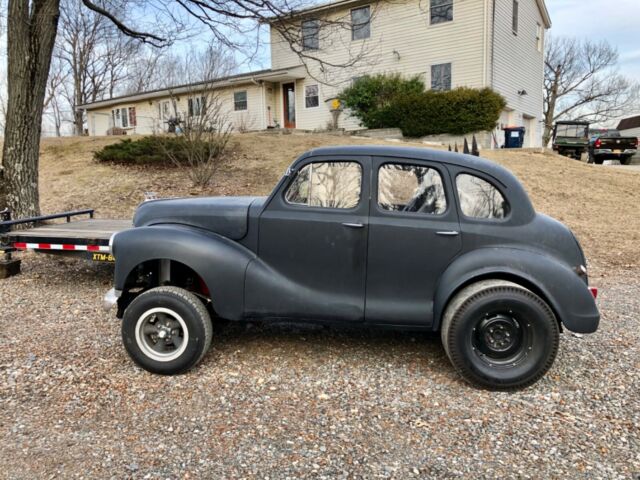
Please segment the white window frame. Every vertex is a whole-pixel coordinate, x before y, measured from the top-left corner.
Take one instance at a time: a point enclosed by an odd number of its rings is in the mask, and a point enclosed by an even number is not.
[[[431,90],[438,91],[449,91],[453,89],[453,62],[441,62],[443,63],[431,64],[429,73],[430,75],[430,80],[429,85]],[[448,88],[434,88],[433,85],[434,76],[433,75],[433,68],[440,66],[445,66],[449,65],[450,74],[449,75],[449,84]]]
[[[444,24],[449,24],[453,22],[455,18],[454,13],[454,0],[450,0],[446,3],[442,5],[438,5],[437,8],[446,7],[450,5],[452,10],[452,16],[451,20],[446,19],[438,22],[433,22],[432,12],[433,6],[433,0],[429,0],[429,26],[436,26]]]
[[[131,106],[129,107],[121,107],[115,108],[111,110],[111,114],[114,128],[121,128],[125,129],[129,128],[133,128],[136,126],[130,124],[130,110],[136,106]]]
[[[234,111],[237,112],[241,112],[248,111],[248,91],[246,90],[239,90],[233,92],[233,97]],[[237,102],[235,96],[240,93],[244,93],[245,94],[245,98],[244,102],[245,104],[244,108],[237,108]]]
[[[194,97],[189,97],[187,101],[187,112],[190,117],[198,117],[204,115],[204,108],[206,104],[206,100],[205,96],[196,96]]]
[[[302,47],[303,51],[316,51],[320,49],[320,20],[316,19],[309,19],[301,21],[301,25]],[[315,30],[315,46],[309,46],[305,45],[305,24],[310,23],[316,23]],[[314,28],[313,26],[309,28]]]
[[[371,5],[363,5],[358,7],[357,7],[350,10],[351,34],[351,41],[362,41],[371,38]],[[366,37],[358,38],[353,38],[356,31],[354,28],[353,17],[353,12],[357,10],[362,10],[364,9],[368,9],[369,15],[368,22],[365,24],[368,25],[368,34]],[[360,30],[364,29],[364,27],[361,27]]]
[[[304,85],[304,103],[305,109],[312,109],[319,108],[320,104],[320,93],[319,84],[312,84],[308,85]],[[307,106],[307,89],[310,87],[316,87],[316,94],[315,96],[317,97],[318,101],[317,105],[311,107]]]

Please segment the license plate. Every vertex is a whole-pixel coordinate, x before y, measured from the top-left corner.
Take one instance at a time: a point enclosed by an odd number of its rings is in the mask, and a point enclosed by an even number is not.
[[[108,253],[94,252],[92,254],[92,260],[98,262],[107,262],[111,263],[115,262],[115,258],[112,254]]]
[[[622,152],[622,150],[613,150],[613,153],[616,154],[621,154]]]

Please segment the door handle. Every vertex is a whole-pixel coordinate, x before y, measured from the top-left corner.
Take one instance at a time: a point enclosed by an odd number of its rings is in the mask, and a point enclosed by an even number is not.
[[[438,231],[437,230],[436,235],[445,236],[458,236],[460,232],[456,231]]]
[[[351,228],[364,228],[364,224],[360,223],[353,223],[345,222],[347,223],[342,223],[343,226]]]

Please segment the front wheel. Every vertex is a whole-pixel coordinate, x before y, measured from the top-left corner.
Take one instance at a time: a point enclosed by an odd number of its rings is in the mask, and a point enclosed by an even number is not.
[[[212,339],[212,325],[210,315],[201,301],[193,294],[183,289],[175,287],[159,287],[148,290],[136,297],[127,308],[124,313],[121,331],[124,345],[129,355],[136,364],[153,373],[168,375],[183,373],[197,364],[208,350]]]
[[[444,314],[441,332],[442,342],[448,357],[456,369],[467,381],[478,386],[496,389],[514,389],[527,387],[540,379],[552,365],[557,353],[559,344],[559,326],[554,314],[547,304],[531,291],[515,283],[499,280],[486,280],[466,287],[451,300]]]

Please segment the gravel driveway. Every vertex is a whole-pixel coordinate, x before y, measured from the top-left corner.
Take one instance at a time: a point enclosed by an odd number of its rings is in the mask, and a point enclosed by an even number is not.
[[[0,344],[0,472],[6,478],[243,478],[450,478],[460,476],[538,478],[598,477],[632,479],[632,472],[640,472],[640,281],[629,272],[611,273],[597,282],[601,288],[602,325],[598,333],[581,338],[563,334],[559,357],[549,374],[535,386],[516,393],[497,393],[473,389],[461,381],[447,361],[438,338],[406,333],[341,331],[294,327],[224,327],[214,337],[213,348],[199,367],[182,377],[154,377],[131,364],[120,342],[118,321],[100,311],[101,297],[110,284],[110,267],[26,254],[22,275],[0,282],[1,327]]]

